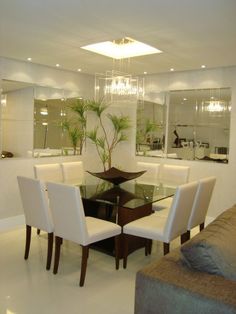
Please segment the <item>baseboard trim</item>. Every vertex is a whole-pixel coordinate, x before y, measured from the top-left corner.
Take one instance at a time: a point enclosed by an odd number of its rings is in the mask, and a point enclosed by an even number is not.
[[[15,216],[3,219],[0,219],[0,232],[12,230],[22,226],[25,224],[25,219],[24,215],[17,215],[19,216]]]
[[[206,216],[205,223],[205,225],[207,225],[211,223],[215,218],[216,217]]]

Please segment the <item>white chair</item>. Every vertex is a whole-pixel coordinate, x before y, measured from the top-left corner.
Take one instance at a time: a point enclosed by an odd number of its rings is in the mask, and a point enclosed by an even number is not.
[[[204,227],[205,219],[210,202],[215,184],[216,182],[216,177],[212,176],[214,177],[210,177],[204,178],[199,180],[198,187],[194,201],[190,216],[188,222],[187,228],[187,232],[182,236],[182,243],[190,239],[190,230],[199,225],[200,229],[200,231],[204,229]]]
[[[80,185],[82,184],[84,177],[83,161],[77,161],[75,162],[69,162],[61,163],[63,178],[63,182],[65,183],[69,183],[73,184]]]
[[[53,164],[44,164],[36,165],[34,166],[34,170],[35,178],[40,180],[44,182],[48,181],[59,182],[63,182],[63,178],[62,171],[61,167],[59,163],[55,163]]]
[[[54,223],[55,233],[55,256],[53,273],[57,274],[60,256],[60,249],[63,239],[69,240],[79,244],[82,246],[82,258],[80,280],[80,285],[83,287],[86,273],[89,245],[95,242],[103,240],[108,238],[115,237],[116,270],[119,268],[119,250],[118,252],[119,243],[118,239],[121,232],[121,227],[114,223],[99,219],[85,216],[79,188],[75,186],[49,182],[47,186],[50,204]]]
[[[197,182],[191,182],[183,185],[179,186],[176,190],[169,213],[167,217],[159,217],[154,214],[156,213],[150,215],[131,222],[123,226],[123,233],[126,235],[129,235],[141,237],[152,240],[162,241],[164,245],[164,255],[169,252],[169,248],[170,242],[187,231],[187,225],[197,188],[198,184]],[[128,246],[128,237],[126,236],[125,242],[124,257],[123,266],[125,269],[127,264]]]
[[[50,269],[52,253],[53,245],[53,223],[50,214],[47,197],[45,193],[45,189],[43,184],[39,180],[20,176],[17,177],[21,198],[25,216],[26,226],[26,236],[25,253],[24,258],[28,259],[30,247],[31,237],[31,226],[45,231],[48,233],[48,241],[47,258],[46,269],[49,270]]]
[[[162,166],[160,173],[160,181],[163,185],[168,186],[175,187],[188,182],[189,177],[190,167],[186,166],[172,165],[166,165],[166,164]],[[170,206],[172,202],[172,198],[171,197],[155,203],[153,203],[153,210],[156,211],[165,209],[170,207]]]
[[[159,174],[160,164],[155,163],[137,162],[137,170],[139,171],[146,170],[146,172],[137,179],[138,184],[139,183],[148,184],[158,184],[159,180]]]

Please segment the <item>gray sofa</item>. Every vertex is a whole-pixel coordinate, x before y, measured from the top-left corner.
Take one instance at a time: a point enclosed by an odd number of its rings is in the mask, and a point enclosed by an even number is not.
[[[168,314],[177,313],[181,314],[210,313],[215,314],[232,313],[236,313],[236,204],[233,207],[225,211],[203,230],[181,247],[173,251],[156,262],[146,267],[138,272],[136,278],[135,303],[135,314],[148,314],[155,313]]]

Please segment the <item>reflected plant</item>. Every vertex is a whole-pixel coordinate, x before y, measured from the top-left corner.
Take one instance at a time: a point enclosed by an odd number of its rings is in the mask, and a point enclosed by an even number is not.
[[[92,142],[96,147],[97,152],[99,157],[102,162],[104,170],[105,171],[111,168],[112,162],[112,154],[115,148],[119,143],[127,140],[126,132],[130,127],[130,122],[129,117],[122,114],[118,116],[114,114],[104,113],[109,106],[103,102],[103,100],[96,101],[92,100],[87,102],[88,110],[94,112],[98,120],[98,125],[91,131],[87,132],[87,136]],[[106,129],[104,121],[106,118],[111,122],[112,130]]]
[[[77,99],[75,103],[71,105],[70,110],[76,114],[76,118],[69,120],[65,120],[62,124],[62,128],[67,131],[71,142],[72,143],[74,155],[75,155],[77,150],[77,146],[79,146],[79,153],[82,154],[82,152],[86,137],[86,131],[87,111],[88,107],[87,105],[87,101],[82,99]]]

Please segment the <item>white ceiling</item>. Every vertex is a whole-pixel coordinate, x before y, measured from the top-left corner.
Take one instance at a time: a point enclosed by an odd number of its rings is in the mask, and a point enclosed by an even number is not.
[[[75,71],[80,67],[83,72],[92,74],[105,71],[114,68],[112,59],[83,50],[81,46],[101,41],[117,39],[127,36],[151,45],[163,51],[161,54],[132,58],[129,65],[123,64],[120,69],[135,74],[142,74],[145,70],[149,74],[153,73],[168,72],[172,67],[177,71],[199,69],[202,64],[206,64],[208,68],[236,65],[236,0],[99,0],[0,0],[0,56],[23,60],[32,57],[32,62],[52,66],[59,63],[63,69]]]

